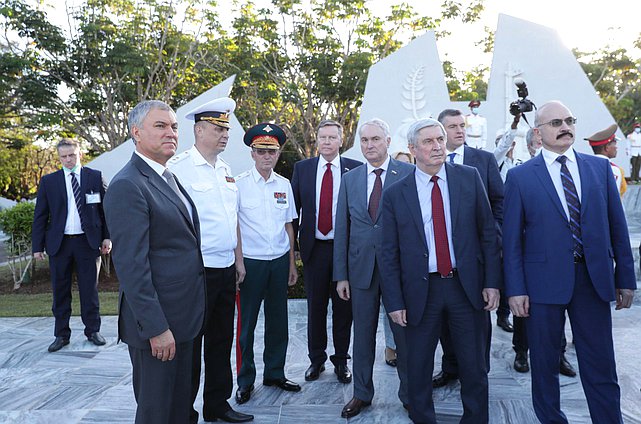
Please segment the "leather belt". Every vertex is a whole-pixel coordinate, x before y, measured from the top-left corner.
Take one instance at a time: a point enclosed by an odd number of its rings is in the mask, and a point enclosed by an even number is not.
[[[327,240],[319,239],[315,239],[315,243],[333,244],[334,240],[332,239],[325,239]]]
[[[83,233],[79,234],[66,234],[65,233],[64,238],[77,238],[85,236],[85,234]]]
[[[443,277],[440,273],[436,272],[429,273],[429,276],[432,277],[437,277],[443,279],[449,279],[453,278],[458,275],[458,273],[456,269],[453,269],[450,273],[444,276]]]

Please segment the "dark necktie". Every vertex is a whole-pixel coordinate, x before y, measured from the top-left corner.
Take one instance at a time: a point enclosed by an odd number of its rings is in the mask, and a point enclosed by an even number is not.
[[[447,234],[442,195],[438,182],[438,178],[435,174],[431,179],[433,186],[431,194],[432,212],[433,227],[436,251],[437,265],[437,271],[443,276],[447,276],[452,270],[452,264],[449,249],[449,244]]]
[[[327,167],[325,171],[322,179],[320,195],[318,221],[318,229],[323,235],[327,235],[332,229],[332,216],[333,194],[333,176],[331,168],[331,163],[326,163]]]
[[[180,190],[177,184],[175,177],[172,172],[167,169],[162,174],[168,184],[177,195],[183,203],[189,214],[193,221],[192,215],[191,205],[183,194]]]
[[[456,154],[457,153],[451,153],[449,154],[448,155],[450,164],[451,163],[455,163],[454,161]]]
[[[376,175],[376,178],[374,184],[372,192],[370,196],[368,207],[368,211],[372,221],[376,220],[377,213],[381,198],[382,192],[382,182],[381,175],[384,169],[376,169],[373,171]]]
[[[71,172],[71,184],[76,205],[81,225],[82,230],[85,231],[85,226],[83,220],[82,210],[83,200],[81,193],[80,187],[78,181],[74,172]]]
[[[566,165],[567,157],[562,155],[556,159],[561,165],[561,178],[569,214],[569,219],[570,227],[574,243],[574,247],[573,252],[575,256],[582,257],[584,253],[581,234],[580,221],[580,213],[581,207],[579,197],[571,174]]]

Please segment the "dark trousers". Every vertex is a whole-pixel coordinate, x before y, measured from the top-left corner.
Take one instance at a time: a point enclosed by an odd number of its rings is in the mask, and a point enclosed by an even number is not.
[[[446,324],[444,324],[440,336],[440,342],[443,350],[442,361],[442,371],[450,374],[457,375],[459,374],[459,367],[449,328]],[[489,312],[485,311],[484,313],[485,317],[483,318],[485,325],[482,331],[485,336],[487,341],[485,349],[485,359],[487,372],[489,373],[490,369],[490,355],[492,331],[491,317]]]
[[[513,324],[514,330],[512,339],[513,347],[514,351],[518,353],[520,352],[527,353],[529,349],[527,334],[526,328],[527,318],[523,317],[519,317],[513,316]],[[567,341],[565,336],[565,332],[562,333],[561,347],[561,351],[565,353],[567,345]],[[565,318],[564,320],[564,328],[565,326]]]
[[[336,290],[336,282],[332,281],[333,265],[333,242],[316,240],[310,259],[304,265],[303,270],[308,309],[308,323],[307,330],[309,358],[312,364],[323,364],[327,358],[327,316],[329,299],[331,298],[332,306],[332,330],[334,349],[334,354],[329,358],[334,365],[344,365],[350,357],[348,353],[350,342],[352,319],[352,306],[351,301],[342,300]]]
[[[509,317],[510,313],[510,310],[507,298],[508,297],[504,296],[504,291],[500,291],[500,298],[499,305],[496,311],[496,314],[497,318],[505,317],[505,318]]]
[[[354,397],[364,401],[371,402],[374,395],[373,372],[376,348],[376,336],[379,318],[381,291],[381,276],[378,268],[375,264],[372,281],[369,288],[363,289],[351,286],[351,293],[354,322],[353,367]],[[407,381],[407,351],[404,328],[390,321],[390,326],[393,333],[397,352],[397,370],[400,382],[398,394],[401,403],[405,405],[409,404]]]
[[[612,336],[611,304],[602,300],[595,291],[584,263],[575,264],[574,292],[569,304],[561,305],[531,303],[527,323],[527,330],[530,343],[530,356],[532,380],[532,394],[534,409],[539,420],[544,423],[568,423],[567,419],[560,407],[559,368],[559,357],[566,310],[571,323],[582,385],[585,393],[592,422],[602,424],[618,424],[623,423],[620,407],[620,390],[617,380],[616,368]]]
[[[85,327],[84,334],[88,336],[100,330],[101,321],[99,312],[98,281],[98,276],[101,264],[99,250],[91,248],[85,235],[71,237],[65,236],[57,253],[49,258],[53,296],[52,311],[55,318],[55,326],[54,333],[56,337],[70,338],[71,333],[69,322],[72,310],[71,306],[72,298],[72,272],[75,264],[79,292],[82,321]]]
[[[632,181],[638,181],[639,179],[639,174],[641,167],[641,155],[636,155],[638,156],[632,156],[631,159],[631,176],[630,176]]]
[[[176,354],[173,360],[164,362],[152,356],[150,349],[140,349],[129,346],[129,353],[133,368],[132,379],[134,393],[137,405],[135,424],[181,424],[188,423],[191,406],[190,399],[191,369],[193,341],[176,344]]]
[[[468,300],[458,277],[443,279],[438,275],[430,274],[427,302],[422,319],[416,326],[408,325],[405,332],[408,355],[408,372],[410,405],[410,417],[414,423],[436,424],[431,380],[434,366],[434,354],[444,322],[452,335],[452,344],[458,360],[461,385],[461,396],[464,412],[460,422],[464,424],[478,424],[487,423],[489,419],[488,404],[488,381],[485,360],[487,338],[484,330],[486,326],[486,312],[474,308]]]
[[[234,321],[234,311],[236,292],[236,275],[235,264],[225,268],[205,268],[206,288],[206,302],[207,306],[204,327],[204,335],[194,338],[192,373],[192,405],[196,399],[200,383],[202,349],[204,340],[204,367],[203,418],[207,421],[214,421],[217,415],[222,414],[232,408],[227,401],[231,396],[233,384],[233,379],[230,360],[233,341]],[[198,414],[192,406],[191,416],[191,422],[195,424],[198,420]]]
[[[265,330],[264,335],[264,351],[263,355],[264,367],[263,377],[270,380],[284,378],[284,370],[288,341],[287,293],[289,268],[289,253],[273,260],[259,260],[244,258],[246,276],[240,291],[240,332],[239,343],[241,351],[241,366],[237,378],[238,387],[247,387],[255,383],[256,375],[256,369],[254,359],[254,333],[261,305],[264,299]]]

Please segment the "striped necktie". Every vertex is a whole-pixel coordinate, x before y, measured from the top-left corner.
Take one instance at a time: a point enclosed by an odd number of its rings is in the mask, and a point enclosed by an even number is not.
[[[454,161],[456,154],[457,153],[451,153],[449,154],[448,155],[450,164],[451,163],[455,163]]]
[[[576,257],[583,257],[584,252],[581,234],[580,217],[581,206],[577,191],[571,174],[566,165],[567,157],[562,155],[556,159],[561,165],[561,178],[569,214],[569,222],[572,235],[574,242],[574,247],[573,252]]]
[[[84,203],[79,184],[76,176],[74,172],[70,172],[71,180],[71,184],[78,214],[80,219],[81,225],[82,230],[85,231],[85,225],[83,220],[82,207]]]

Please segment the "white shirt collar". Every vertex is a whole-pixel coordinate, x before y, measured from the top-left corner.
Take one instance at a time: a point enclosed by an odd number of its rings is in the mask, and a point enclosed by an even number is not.
[[[390,157],[388,154],[384,162],[380,166],[376,168],[372,166],[369,162],[366,162],[367,166],[367,173],[368,175],[374,171],[376,169],[383,169],[383,171],[387,171],[388,167],[389,167]]]
[[[420,168],[416,167],[416,177],[419,183],[426,186],[431,180],[432,176],[422,171]],[[439,178],[447,182],[447,174],[445,168],[445,164],[443,164],[439,170],[435,175]]]
[[[463,144],[457,148],[453,151],[446,150],[448,154],[455,153],[459,155],[463,155],[464,154],[464,150],[465,144]]]
[[[319,155],[319,167],[322,168],[326,167],[326,163],[330,163],[337,168],[340,169],[340,155],[336,155],[336,156],[333,160],[329,162],[321,155]]]
[[[165,166],[143,155],[136,150],[134,152],[150,166],[158,175],[163,176],[164,171],[167,169]]]
[[[255,166],[251,168],[251,174],[253,178],[254,182],[258,183],[257,182],[263,179],[262,175],[259,173]],[[272,168],[269,178],[264,182],[268,183],[274,180],[274,172]]]
[[[81,172],[82,167],[80,164],[77,169],[74,171],[73,172],[68,169],[64,167],[62,167],[62,168],[66,178],[67,177],[72,173],[73,173],[79,176]]]
[[[556,161],[556,160],[561,154],[556,153],[549,150],[543,147],[541,153],[548,167],[549,166]],[[561,155],[566,156],[569,161],[576,163],[576,158],[574,150],[570,147]]]

